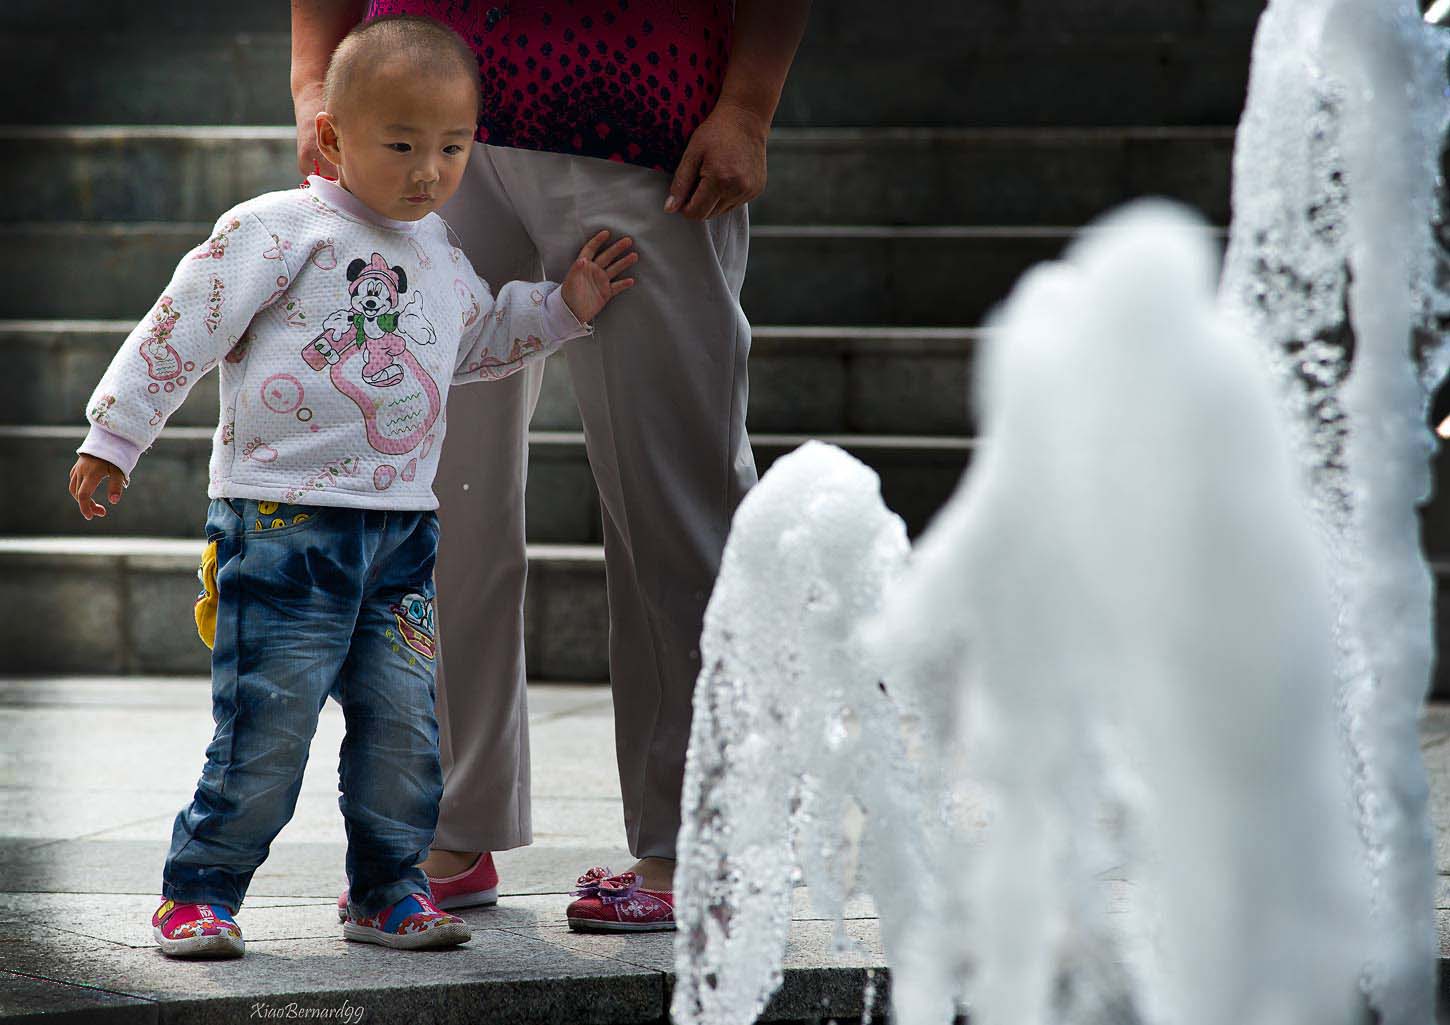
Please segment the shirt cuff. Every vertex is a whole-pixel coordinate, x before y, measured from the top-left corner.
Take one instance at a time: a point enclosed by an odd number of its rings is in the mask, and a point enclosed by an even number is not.
[[[128,481],[142,451],[138,445],[100,426],[92,424],[87,437],[77,450],[77,454],[85,454],[108,461],[121,469]]]
[[[562,288],[555,288],[547,294],[544,304],[545,318],[545,325],[551,341],[561,341],[592,334],[594,330],[593,324],[581,323],[565,301],[562,295]]]

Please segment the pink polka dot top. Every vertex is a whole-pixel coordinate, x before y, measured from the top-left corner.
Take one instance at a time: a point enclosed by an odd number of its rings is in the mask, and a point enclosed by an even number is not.
[[[720,91],[729,54],[733,0],[551,0],[371,0],[368,18],[403,12],[431,17],[454,29],[474,49],[479,65],[483,105],[477,140],[494,145],[582,155],[625,162],[673,172],[693,131],[712,110]]]

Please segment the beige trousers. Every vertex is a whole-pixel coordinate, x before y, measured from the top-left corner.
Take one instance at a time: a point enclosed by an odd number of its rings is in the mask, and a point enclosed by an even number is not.
[[[598,315],[594,336],[566,344],[562,352],[580,408],[591,470],[601,496],[610,620],[609,657],[628,849],[637,857],[674,857],[701,624],[734,510],[757,476],[745,426],[750,327],[738,301],[748,252],[748,214],[744,207],[702,223],[662,212],[669,176],[636,166],[589,158],[475,144],[463,184],[442,212],[478,273],[493,286],[515,279],[561,280],[586,239],[601,228],[635,240],[637,284]],[[522,609],[526,570],[524,508],[528,421],[538,397],[541,367],[499,381],[454,390],[448,408],[448,430],[436,481],[442,530],[436,573],[441,644],[437,699],[445,786],[434,847],[467,851],[507,849],[532,842]]]

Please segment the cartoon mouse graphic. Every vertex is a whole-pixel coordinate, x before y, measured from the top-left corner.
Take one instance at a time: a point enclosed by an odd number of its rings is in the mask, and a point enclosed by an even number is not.
[[[171,296],[162,296],[152,315],[152,324],[139,343],[139,353],[146,363],[148,375],[152,380],[148,390],[156,393],[163,385],[166,392],[172,392],[177,385],[185,385],[186,379],[182,374],[184,369],[190,370],[190,365],[184,365],[176,349],[170,344],[169,339],[180,315]]]
[[[321,370],[313,361],[318,357],[329,364],[337,362],[337,349],[353,344],[366,348],[368,359],[362,370],[363,380],[376,387],[391,387],[403,380],[404,372],[397,359],[410,340],[417,344],[433,344],[436,339],[436,332],[421,311],[421,295],[415,291],[404,308],[399,310],[401,294],[407,291],[407,275],[401,266],[389,266],[381,254],[374,252],[370,261],[355,258],[347,269],[351,302],[348,308],[336,311],[324,321],[323,333],[308,346],[317,354],[308,363]]]
[[[412,450],[423,440],[443,409],[438,386],[409,349],[409,345],[434,345],[437,332],[422,311],[423,297],[417,289],[402,303],[409,282],[404,267],[389,264],[382,254],[373,252],[370,260],[353,259],[346,269],[350,305],[329,315],[323,323],[323,330],[302,349],[303,360],[315,371],[327,371],[334,385],[357,405],[364,418],[370,445],[380,452],[397,456]],[[357,364],[358,353],[366,353],[360,369]]]

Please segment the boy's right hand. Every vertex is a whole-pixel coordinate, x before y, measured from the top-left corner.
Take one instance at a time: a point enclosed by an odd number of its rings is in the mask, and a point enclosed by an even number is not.
[[[119,502],[126,483],[125,476],[120,469],[110,462],[82,453],[78,458],[70,473],[70,493],[77,503],[84,518],[89,520],[96,516],[106,517],[107,509],[91,497],[103,481],[109,478],[108,501],[113,505]]]
[[[639,260],[638,252],[631,251],[632,239],[626,236],[605,249],[604,245],[612,234],[607,230],[602,230],[586,242],[561,284],[561,297],[580,324],[589,323],[615,297],[635,284],[634,277],[622,278],[618,277]]]

